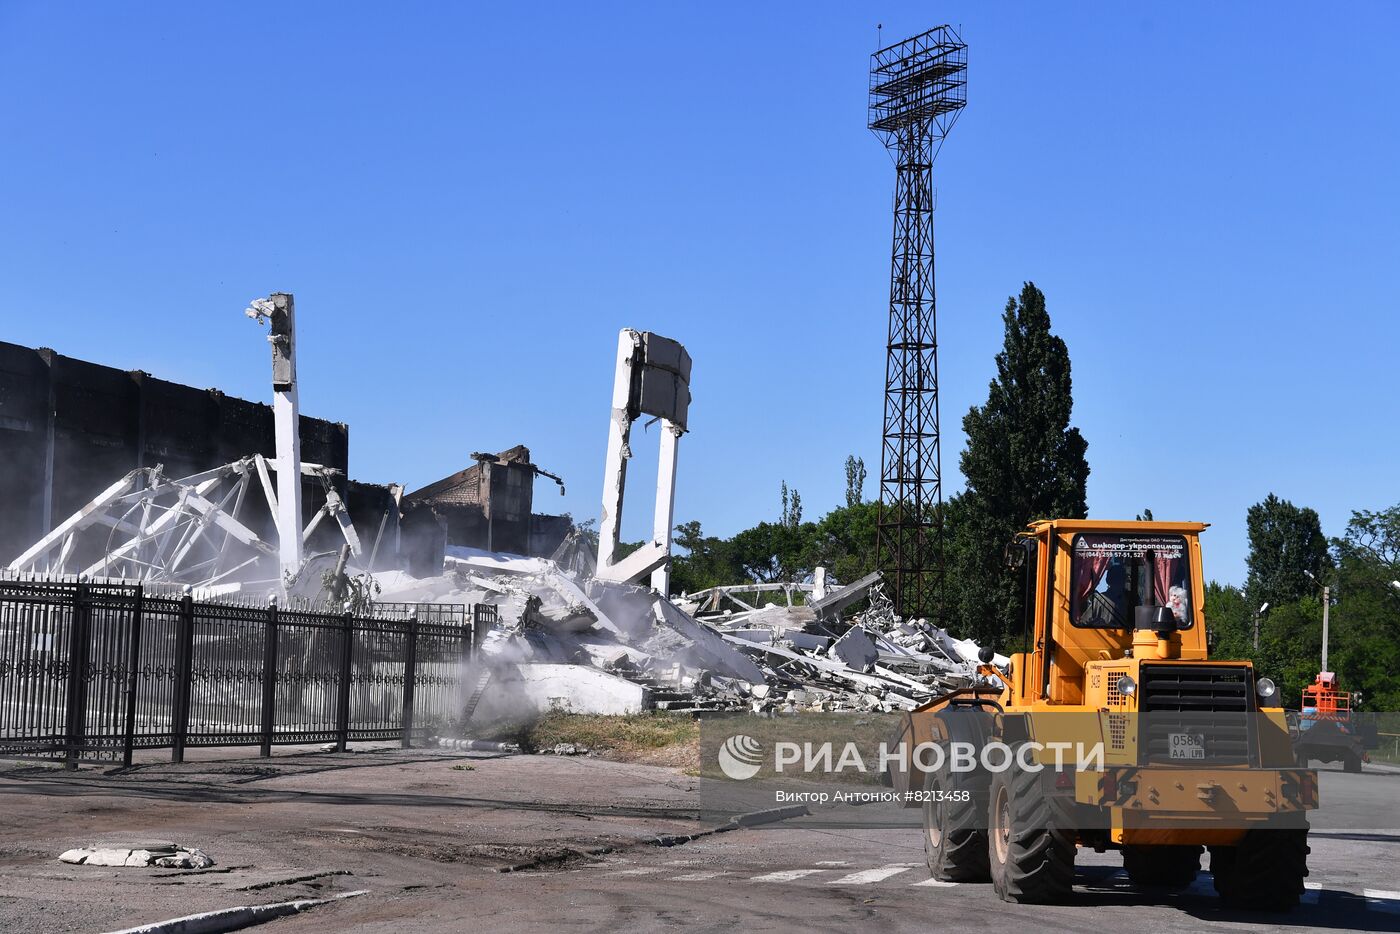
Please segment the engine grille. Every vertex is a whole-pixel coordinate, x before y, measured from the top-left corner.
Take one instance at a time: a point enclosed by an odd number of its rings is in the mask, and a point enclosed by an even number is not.
[[[1201,734],[1204,738],[1205,760],[1195,760],[1196,764],[1219,765],[1257,764],[1252,720],[1253,696],[1252,671],[1246,666],[1144,665],[1141,670],[1140,703],[1140,750],[1144,762],[1186,765],[1190,760],[1170,759],[1171,733]]]

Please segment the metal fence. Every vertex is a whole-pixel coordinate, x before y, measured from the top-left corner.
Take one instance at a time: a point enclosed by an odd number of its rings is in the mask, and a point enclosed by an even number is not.
[[[108,583],[0,580],[0,755],[63,759],[73,768],[81,759],[131,762],[134,749],[169,747],[176,762],[190,746],[257,745],[266,757],[274,744],[334,742],[342,749],[348,741],[398,739],[407,747],[458,715],[464,692],[463,675],[482,634],[496,622],[494,606],[378,603],[365,615],[319,613],[233,602],[198,601],[174,591]]]

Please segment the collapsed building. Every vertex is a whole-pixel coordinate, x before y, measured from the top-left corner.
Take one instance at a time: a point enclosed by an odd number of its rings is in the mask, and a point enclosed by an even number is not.
[[[231,593],[305,601],[494,604],[499,624],[485,638],[466,678],[461,720],[469,730],[528,710],[628,713],[649,709],[903,710],[976,679],[978,649],[921,620],[900,620],[882,591],[879,574],[840,583],[818,568],[811,580],[767,585],[745,583],[672,598],[669,580],[679,442],[688,429],[691,359],[681,343],[652,333],[625,329],[619,335],[598,535],[575,528],[567,517],[534,513],[533,486],[541,476],[563,488],[563,479],[534,464],[523,444],[497,454],[473,453],[474,465],[408,494],[400,485],[363,484],[348,480],[348,428],[300,416],[296,381],[294,307],[291,295],[277,293],[252,303],[246,314],[271,328],[274,404],[270,407],[12,345],[0,345],[0,487],[30,507],[22,523],[8,525],[9,573],[181,583],[209,598]],[[644,417],[662,425],[651,538],[623,555],[620,538],[633,424]]]
[[[5,504],[0,529],[0,564],[23,572],[211,584],[257,583],[257,577],[236,566],[253,554],[277,553],[277,439],[274,406],[69,357],[50,350],[0,342],[0,500]],[[413,566],[425,577],[437,572],[446,544],[502,549],[525,555],[551,554],[568,532],[568,517],[533,512],[534,475],[554,476],[529,463],[529,449],[519,445],[495,456],[477,454],[474,466],[408,495],[400,483],[368,483],[349,478],[349,426],[298,414],[296,444],[300,471],[298,520],[306,554],[335,555],[353,531],[356,564],[368,572]],[[136,548],[128,534],[132,512],[167,517]],[[214,533],[199,531],[199,524],[218,526]],[[190,546],[174,563],[171,552]],[[236,561],[229,550],[248,552]],[[153,549],[157,539],[170,550]]]

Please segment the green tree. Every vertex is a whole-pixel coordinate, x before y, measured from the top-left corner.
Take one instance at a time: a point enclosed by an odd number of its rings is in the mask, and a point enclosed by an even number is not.
[[[801,524],[802,510],[800,493],[794,489],[790,491],[784,480],[781,486],[781,503],[780,524],[787,527],[795,528]]]
[[[728,541],[704,535],[699,521],[691,521],[675,527],[674,543],[681,552],[673,557],[671,567],[671,590],[673,594],[692,593],[712,587],[742,582],[743,573],[734,560],[732,544]]]
[[[1400,710],[1400,591],[1391,583],[1400,578],[1400,505],[1378,512],[1354,511],[1343,536],[1332,544],[1337,561],[1335,577],[1338,600],[1332,610],[1329,664],[1339,675],[1343,689],[1362,692],[1361,706],[1369,710]]]
[[[858,506],[863,500],[863,488],[867,474],[863,459],[850,454],[845,461],[845,476],[846,480],[845,503],[847,507]]]
[[[1248,602],[1243,592],[1237,586],[1210,581],[1205,587],[1203,615],[1207,622],[1211,657],[1230,660],[1245,660],[1253,658],[1253,620]]]
[[[1323,534],[1318,514],[1310,508],[1299,507],[1270,493],[1264,500],[1249,507],[1246,517],[1249,545],[1245,591],[1256,606],[1265,602],[1278,606],[1294,603],[1317,590],[1318,582],[1331,567],[1327,540]]]
[[[959,460],[967,490],[948,502],[945,514],[947,624],[958,634],[1003,647],[1012,630],[1018,631],[1019,586],[1002,568],[1003,546],[1031,520],[1042,518],[1078,518],[1086,516],[1087,442],[1070,423],[1073,405],[1070,358],[1064,340],[1053,334],[1043,292],[1027,281],[1018,297],[1009,298],[1003,316],[1005,336],[986,404],[971,409],[962,421],[969,441]]]
[[[833,510],[816,523],[807,542],[803,563],[808,568],[825,567],[843,584],[851,583],[877,569],[875,547],[879,505],[872,501],[852,504]]]

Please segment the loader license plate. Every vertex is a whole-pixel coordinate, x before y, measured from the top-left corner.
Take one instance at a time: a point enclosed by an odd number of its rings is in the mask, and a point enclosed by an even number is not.
[[[1169,757],[1173,759],[1205,759],[1204,735],[1197,733],[1170,733]]]

